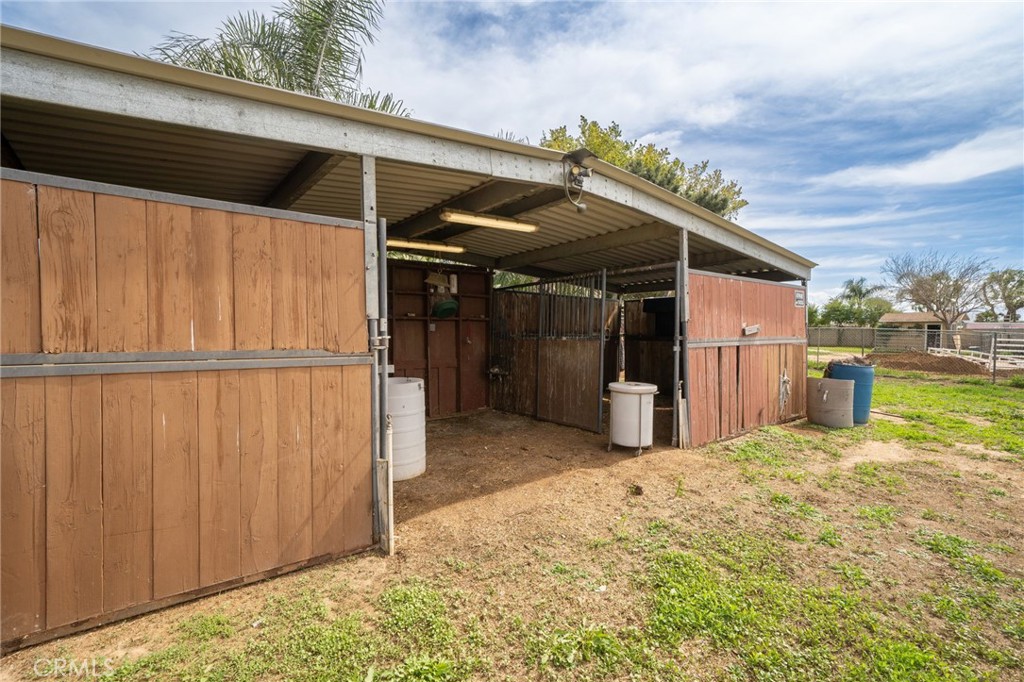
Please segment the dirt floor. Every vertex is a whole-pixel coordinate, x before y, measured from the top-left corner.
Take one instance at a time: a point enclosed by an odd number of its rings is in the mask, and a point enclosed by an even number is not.
[[[372,610],[381,589],[413,577],[445,586],[463,596],[459,607],[497,622],[511,614],[527,622],[571,614],[574,619],[597,621],[614,628],[643,625],[642,605],[633,576],[644,556],[629,549],[607,555],[593,548],[622,534],[641,534],[653,523],[668,522],[682,538],[703,532],[739,529],[781,539],[781,531],[815,533],[807,521],[772,512],[765,499],[767,489],[792,496],[820,510],[844,536],[842,547],[810,543],[796,545],[808,558],[797,563],[800,579],[828,586],[840,580],[827,566],[850,561],[862,566],[876,586],[872,598],[897,603],[913,600],[922,586],[939,584],[952,570],[942,557],[921,561],[921,547],[911,539],[916,529],[948,526],[980,542],[1003,543],[1018,550],[1000,558],[1000,567],[1010,575],[1024,576],[1024,467],[999,452],[956,447],[921,450],[894,443],[864,441],[832,456],[819,452],[800,457],[791,475],[760,479],[723,456],[720,446],[686,452],[660,446],[638,458],[625,448],[606,451],[608,437],[499,412],[484,411],[472,415],[429,422],[427,473],[395,485],[398,554],[389,559],[374,551],[16,653],[3,661],[4,679],[33,678],[32,664],[42,657],[111,657],[115,664],[161,649],[174,639],[175,625],[195,613],[224,613],[235,622],[250,620],[269,596],[312,585],[326,594],[331,614]],[[858,504],[889,504],[901,510],[893,529],[865,531],[858,524]],[[862,463],[877,463],[907,483],[899,488],[857,485],[852,477]],[[492,655],[490,679],[520,679],[525,676],[522,658],[512,651]],[[570,566],[586,579],[567,582],[551,572],[554,565]],[[795,435],[820,433],[798,421],[782,429]],[[699,647],[687,654],[696,671],[705,652]],[[999,497],[978,493],[978,485],[1003,491]],[[813,485],[830,479],[850,481],[841,485]],[[669,418],[661,413],[661,440]]]

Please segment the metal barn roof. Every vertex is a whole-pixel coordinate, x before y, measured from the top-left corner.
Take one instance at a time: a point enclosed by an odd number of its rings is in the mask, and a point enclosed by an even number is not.
[[[447,256],[470,264],[547,276],[661,263],[678,258],[681,230],[687,230],[690,268],[780,281],[809,279],[814,263],[676,195],[593,157],[582,163],[595,172],[585,185],[587,210],[582,214],[565,198],[561,152],[375,112],[5,27],[0,34],[3,61],[0,118],[5,164],[34,172],[357,220],[362,210],[360,156],[376,157],[376,213],[388,221],[389,236],[439,241],[465,247],[467,254]],[[446,206],[539,222],[536,234],[448,225],[438,217]]]

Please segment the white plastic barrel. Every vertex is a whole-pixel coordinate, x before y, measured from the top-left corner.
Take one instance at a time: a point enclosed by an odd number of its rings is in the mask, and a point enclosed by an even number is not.
[[[657,392],[657,385],[638,382],[614,382],[607,385],[610,392],[610,443],[617,445],[640,448],[652,446],[653,436],[654,396]]]
[[[418,378],[404,377],[389,377],[388,382],[388,411],[392,418],[392,456],[393,480],[399,481],[417,477],[426,470],[424,381]]]

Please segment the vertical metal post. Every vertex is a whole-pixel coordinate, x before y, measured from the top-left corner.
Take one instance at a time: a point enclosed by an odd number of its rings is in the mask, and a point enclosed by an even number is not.
[[[671,391],[673,404],[672,447],[681,447],[680,437],[681,437],[679,426],[680,422],[680,365],[682,306],[683,291],[682,282],[682,262],[677,260],[675,266],[674,284],[675,292],[673,326],[673,381]]]
[[[375,158],[363,155],[360,159],[361,168],[360,187],[362,226],[364,234],[365,303],[368,337],[368,349],[372,356],[370,389],[371,415],[371,435],[370,452],[374,482],[372,486],[373,520],[374,539],[380,540],[382,531],[380,484],[378,470],[378,461],[381,452],[382,416],[380,409],[380,374],[379,359],[376,347],[379,330],[379,288],[380,284],[379,263],[381,257],[377,232]]]
[[[993,331],[991,345],[992,365],[992,384],[996,383],[997,362],[998,344],[998,333]]]
[[[607,270],[602,268],[601,275],[601,293],[600,316],[598,323],[598,329],[600,336],[598,364],[599,362],[598,407],[597,432],[601,434],[603,423],[603,400],[605,376],[604,377],[605,357],[605,331],[606,309],[607,285]]]
[[[540,417],[540,401],[542,377],[541,374],[541,346],[544,333],[545,309],[546,295],[545,290],[547,285],[541,283],[538,287],[538,322],[535,378],[536,376],[535,407],[535,417]]]
[[[381,414],[385,416],[381,421],[382,426],[387,421],[386,416],[388,412],[388,392],[387,387],[388,367],[390,360],[388,350],[391,344],[391,337],[388,331],[387,317],[388,313],[387,300],[387,221],[383,218],[377,218],[377,250],[381,254],[378,280],[379,284],[378,293],[380,302],[378,308],[380,315],[380,322],[377,327],[378,348],[380,352]],[[391,454],[388,450],[387,443],[387,435],[382,427],[381,438],[381,459],[391,460]]]
[[[689,447],[692,428],[690,402],[690,378],[688,348],[688,323],[690,319],[689,292],[688,236],[688,230],[683,230],[680,238],[679,251],[679,262],[681,266],[683,305],[683,314],[679,332],[681,339],[681,353],[682,357],[681,378],[683,385],[683,400],[685,405],[682,419],[686,428],[683,441],[679,444],[683,447]]]

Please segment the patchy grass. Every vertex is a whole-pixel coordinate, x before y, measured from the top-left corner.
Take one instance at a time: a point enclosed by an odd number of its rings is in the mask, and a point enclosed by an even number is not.
[[[866,528],[890,528],[900,514],[900,511],[894,507],[889,505],[868,505],[857,508],[857,516]]]

